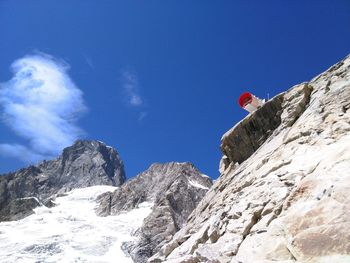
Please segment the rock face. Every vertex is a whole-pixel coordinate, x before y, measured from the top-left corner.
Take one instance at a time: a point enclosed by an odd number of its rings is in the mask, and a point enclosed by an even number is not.
[[[307,83],[300,84],[277,96],[267,103],[260,109],[249,115],[223,136],[221,148],[224,156],[220,166],[221,175],[197,207],[189,217],[188,223],[155,255],[148,262],[229,262],[233,263],[282,262],[286,263],[299,262],[350,262],[350,194],[350,55],[347,58]]]
[[[41,204],[49,206],[53,205],[51,199],[58,194],[62,194],[75,188],[79,188],[97,185],[113,185],[118,186],[125,182],[124,166],[119,156],[115,150],[98,141],[86,141],[79,140],[72,146],[64,149],[62,155],[56,159],[51,161],[45,161],[37,165],[22,169],[14,173],[11,173],[0,176],[0,221],[17,220],[29,215],[33,213],[32,209]]]
[[[125,248],[131,256],[135,262],[146,262],[149,257],[156,253],[163,244],[171,239],[174,234],[183,226],[190,214],[212,185],[212,182],[210,178],[202,174],[190,163],[178,163],[172,162],[164,164],[154,164],[147,170],[123,185],[114,192],[101,195],[98,199],[100,203],[96,210],[97,214],[102,216],[115,215],[123,211],[127,211],[136,207],[141,203],[146,201],[154,203],[151,214],[145,219],[141,228],[137,234],[137,242],[125,244]]]

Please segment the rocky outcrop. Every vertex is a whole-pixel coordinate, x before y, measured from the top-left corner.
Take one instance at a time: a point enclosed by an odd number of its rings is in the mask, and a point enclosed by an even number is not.
[[[301,262],[350,262],[350,236],[348,230],[350,226],[350,193],[350,56],[307,83],[300,84],[281,94],[247,117],[223,136],[221,148],[224,154],[220,169],[221,175],[197,207],[189,217],[188,223],[156,254],[148,262],[216,262],[235,263],[282,262],[286,263]]]
[[[283,93],[264,103],[263,107],[254,113],[249,115],[225,134],[222,139],[221,150],[225,156],[222,160],[224,165],[223,169],[225,170],[230,163],[236,164],[240,164],[251,156],[266,140],[281,123],[282,106],[283,98]],[[238,151],[235,149],[241,149]]]
[[[79,140],[72,146],[64,149],[62,155],[56,159],[51,161],[44,161],[37,165],[22,169],[16,172],[7,174],[0,176],[0,221],[17,220],[33,213],[32,209],[41,203],[48,206],[53,206],[52,199],[57,195],[62,194],[73,189],[97,185],[121,185],[125,180],[124,166],[117,152],[112,148],[105,145],[104,143],[96,141]]]
[[[293,89],[293,92],[279,94],[264,104],[262,108],[252,114],[249,115],[222,136],[221,150],[223,154],[220,164],[220,172],[222,173],[227,169],[230,164],[233,165],[240,164],[250,157],[273,133],[278,128],[277,134],[281,130],[291,126],[298,119],[305,109],[309,102],[311,93],[313,88],[308,83],[304,83]]]
[[[129,181],[112,193],[106,193],[97,198],[100,204],[95,211],[102,216],[115,215],[133,209],[143,202],[152,202],[154,205],[151,214],[145,219],[141,228],[136,235],[137,242],[124,244],[125,249],[131,256],[135,262],[146,262],[149,257],[156,253],[163,244],[171,239],[174,234],[183,226],[189,215],[206,193],[213,183],[210,178],[202,174],[190,163],[178,163],[172,162],[164,164],[154,164],[147,170]]]

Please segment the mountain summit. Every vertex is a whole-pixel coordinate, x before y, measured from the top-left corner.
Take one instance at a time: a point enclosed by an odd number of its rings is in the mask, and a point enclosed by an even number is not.
[[[97,185],[109,185],[118,186],[125,182],[125,178],[124,165],[117,152],[112,148],[99,141],[79,140],[71,146],[64,149],[62,154],[57,159],[49,161],[44,161],[37,165],[22,169],[16,172],[7,174],[0,176],[0,221],[17,220],[33,213],[32,209],[41,204],[52,205],[51,199],[58,195],[69,191],[73,189]]]

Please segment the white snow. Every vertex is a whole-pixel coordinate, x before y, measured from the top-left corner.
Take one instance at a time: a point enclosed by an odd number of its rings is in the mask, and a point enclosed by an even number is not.
[[[145,202],[139,205],[139,207],[131,211],[116,216],[98,217],[93,210],[96,205],[95,198],[100,194],[109,191],[113,191],[117,187],[107,186],[94,186],[89,188],[77,189],[69,192],[67,196],[57,198],[55,202],[57,206],[50,209],[45,207],[40,207],[35,210],[35,214],[18,221],[6,222],[0,223],[0,262],[9,262],[27,263],[36,262],[114,262],[123,263],[132,262],[131,258],[125,255],[121,248],[123,243],[134,240],[133,234],[142,224],[143,220],[151,211],[153,204]]]
[[[105,148],[114,149],[113,147],[108,145],[102,141],[98,140],[96,141],[99,142],[99,143],[104,145],[107,147]]]
[[[203,189],[207,189],[206,190],[210,188],[207,187],[202,185],[197,182],[190,180],[189,179],[189,184],[193,186],[194,187]]]
[[[206,178],[211,178],[209,176],[204,174],[199,174],[203,177]]]
[[[39,198],[33,197],[22,197],[24,198],[19,198],[16,200],[25,200],[34,199],[39,203],[40,203],[38,199]]]

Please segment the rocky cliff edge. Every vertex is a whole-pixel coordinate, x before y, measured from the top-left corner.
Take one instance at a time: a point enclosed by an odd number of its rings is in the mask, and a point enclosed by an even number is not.
[[[310,81],[293,87],[288,91],[276,96],[257,111],[249,115],[223,136],[221,146],[223,157],[220,166],[221,175],[191,215],[188,222],[149,262],[185,262],[189,263],[206,262],[256,263],[281,262],[287,263],[304,262],[345,262],[350,262],[350,236],[349,232],[350,200],[350,55],[348,57]]]

